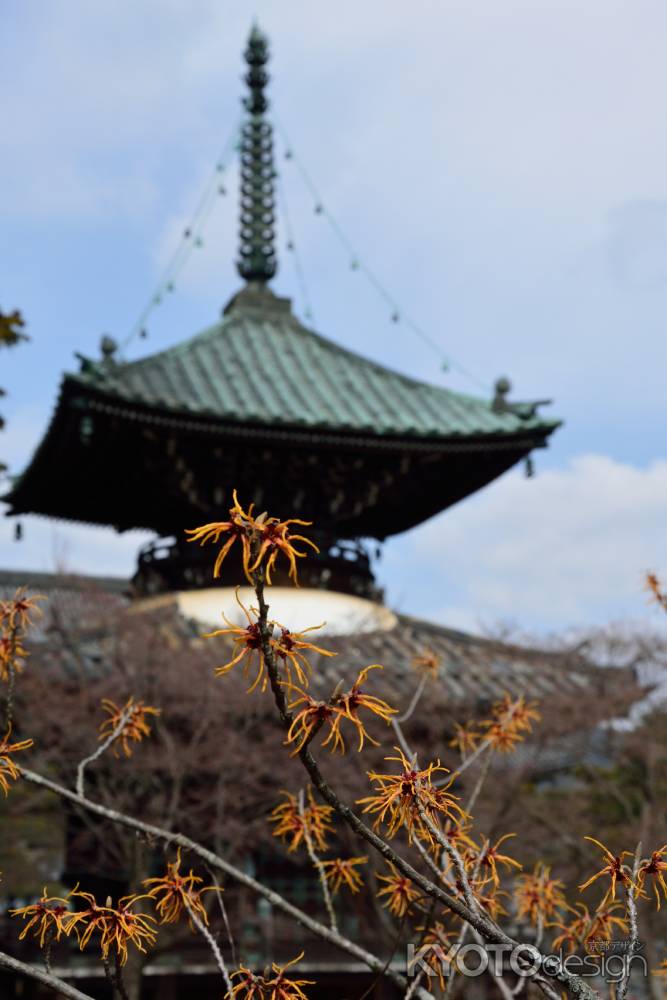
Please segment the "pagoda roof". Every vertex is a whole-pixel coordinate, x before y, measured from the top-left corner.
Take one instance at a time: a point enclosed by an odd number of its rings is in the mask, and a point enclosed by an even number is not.
[[[541,418],[537,403],[508,403],[508,380],[497,381],[495,398],[479,398],[407,377],[326,339],[297,321],[288,299],[276,296],[267,286],[277,271],[272,123],[267,116],[268,41],[255,26],[245,50],[247,92],[239,140],[240,182],[238,271],[245,284],[226,306],[219,322],[184,342],[136,361],[122,361],[111,338],[103,337],[99,361],[81,357],[80,372],[65,374],[51,424],[31,460],[6,497],[12,515],[30,513],[112,526],[119,530],[146,528],[178,540],[168,576],[185,574],[191,586],[200,571],[192,555],[183,559],[183,528],[216,519],[230,504],[234,487],[246,504],[314,522],[331,567],[322,558],[318,571],[323,586],[350,556],[332,551],[341,539],[383,539],[414,527],[491,482],[545,443],[560,421]],[[151,586],[169,568],[159,545],[160,570],[150,562]],[[354,572],[355,587],[369,577],[360,560]]]
[[[415,526],[493,480],[545,442],[560,422],[539,417],[535,405],[477,398],[406,377],[339,346],[302,325],[292,314],[289,300],[275,296],[263,283],[251,282],[228,303],[220,322],[183,343],[134,362],[118,361],[114,344],[105,338],[99,362],[83,358],[80,372],[64,376],[56,409],[43,441],[5,499],[12,514],[32,513],[129,529],[146,527],[166,536],[180,533],[185,526],[212,520],[230,498],[233,485],[247,501],[315,521],[323,531],[338,538],[385,538]]]
[[[192,417],[243,425],[253,425],[423,441],[473,437],[546,437],[560,422],[539,417],[529,407],[494,411],[491,399],[482,399],[407,377],[342,347],[302,325],[292,313],[289,300],[277,297],[263,285],[248,286],[232,299],[219,322],[178,345],[136,361],[85,363],[81,372],[66,377],[117,403],[144,408],[189,421]]]

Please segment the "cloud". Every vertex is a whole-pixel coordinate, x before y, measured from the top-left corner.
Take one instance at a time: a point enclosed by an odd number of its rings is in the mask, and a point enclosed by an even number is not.
[[[526,628],[553,629],[600,624],[616,619],[639,618],[656,625],[659,612],[647,610],[642,575],[649,568],[667,574],[667,538],[663,527],[667,505],[667,461],[659,460],[642,469],[601,455],[579,455],[562,468],[543,471],[529,482],[515,471],[467,501],[396,542],[390,550],[386,572],[394,596],[401,608],[462,627],[511,619]],[[404,566],[403,576],[398,576],[399,564]]]
[[[640,0],[631,9],[620,0],[591,0],[585,5],[553,0],[535,4],[481,0],[474,6],[422,0],[408,7],[399,2],[341,0],[330,8],[300,0],[258,0],[253,7],[274,44],[272,101],[330,191],[335,191],[355,219],[362,177],[373,223],[390,209],[397,226],[411,225],[415,216],[439,233],[444,206],[494,218],[510,243],[519,231],[507,223],[507,211],[529,198],[534,217],[596,223],[602,210],[639,181],[642,189],[665,191],[663,163],[667,141],[656,128],[665,76],[660,41],[667,16],[658,4]],[[200,156],[210,156],[238,112],[241,48],[251,20],[247,9],[211,0],[144,0],[100,6],[77,0],[46,5],[34,0],[16,6],[5,39],[1,74],[6,128],[2,172],[14,195],[6,209],[19,213],[108,216],[145,210],[158,198],[173,165],[187,185]]]

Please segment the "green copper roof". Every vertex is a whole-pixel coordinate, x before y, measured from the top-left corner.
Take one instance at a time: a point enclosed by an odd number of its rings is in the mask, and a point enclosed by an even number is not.
[[[225,422],[263,425],[420,439],[480,436],[546,435],[559,424],[528,413],[495,412],[489,399],[479,399],[409,378],[345,349],[300,325],[291,312],[288,300],[277,298],[267,288],[250,285],[233,299],[220,322],[187,341],[162,352],[134,362],[89,364],[73,378],[116,400],[177,414],[218,419]]]

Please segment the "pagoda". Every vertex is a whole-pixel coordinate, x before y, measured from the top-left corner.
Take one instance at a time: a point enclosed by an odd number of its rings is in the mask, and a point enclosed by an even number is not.
[[[278,269],[274,234],[274,183],[273,142],[266,95],[268,48],[264,35],[254,26],[245,51],[247,92],[241,137],[240,250],[236,268],[245,284],[226,305],[219,320],[207,329],[169,349],[129,362],[122,360],[113,341],[103,338],[100,360],[82,358],[79,372],[65,374],[52,420],[30,463],[6,497],[11,515],[36,514],[117,528],[153,530],[158,538],[141,552],[133,590],[140,595],[210,588],[210,554],[185,542],[183,529],[220,518],[231,504],[234,487],[245,505],[254,500],[257,510],[314,521],[321,556],[306,562],[300,577],[307,587],[377,598],[368,546],[406,531],[483,487],[547,442],[559,421],[542,419],[535,404],[508,403],[509,384],[500,379],[494,399],[476,398],[407,377],[341,347],[299,322],[289,301],[268,287]],[[240,583],[240,567],[227,561],[222,584]]]

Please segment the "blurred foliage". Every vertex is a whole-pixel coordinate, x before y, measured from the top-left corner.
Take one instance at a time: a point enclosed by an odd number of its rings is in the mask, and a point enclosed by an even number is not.
[[[9,313],[5,313],[0,310],[0,347],[12,347],[30,339],[23,331],[25,324],[22,314],[18,310],[14,310]],[[0,430],[4,429],[5,423],[4,418],[0,414]],[[1,460],[0,463],[0,473],[5,472],[7,467]],[[0,386],[0,397],[5,396],[7,391]]]

